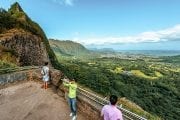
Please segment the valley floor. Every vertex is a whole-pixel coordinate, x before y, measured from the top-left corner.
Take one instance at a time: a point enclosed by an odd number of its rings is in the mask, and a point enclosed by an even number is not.
[[[32,82],[25,82],[27,83],[22,83],[15,85],[13,85],[3,89],[0,89],[0,120],[70,120],[69,113],[70,113],[68,104],[64,98],[60,97],[56,94],[55,94],[51,88],[49,88],[46,90],[42,89],[40,83]],[[78,120],[85,120],[85,118],[82,114],[78,113]]]

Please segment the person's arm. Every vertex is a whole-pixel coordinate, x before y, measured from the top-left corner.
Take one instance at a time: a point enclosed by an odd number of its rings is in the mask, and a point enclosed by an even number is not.
[[[66,81],[63,81],[63,85],[67,87],[71,86],[70,85],[70,83]]]
[[[118,116],[118,120],[123,120],[122,114],[121,110]]]
[[[104,106],[101,111],[100,118],[100,120],[104,120]]]
[[[44,68],[42,66],[41,73],[43,76],[44,74],[44,69],[43,71]]]
[[[73,89],[77,89],[77,84],[71,84],[70,82],[69,86]]]
[[[101,113],[100,120],[104,120],[104,115],[102,114]]]
[[[122,113],[119,120],[123,120]]]

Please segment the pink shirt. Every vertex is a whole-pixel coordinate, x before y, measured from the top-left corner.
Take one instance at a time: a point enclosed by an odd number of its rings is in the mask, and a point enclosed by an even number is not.
[[[101,115],[102,116],[104,116],[104,120],[123,120],[121,111],[117,108],[115,107],[117,106],[111,105],[106,105],[102,108]]]

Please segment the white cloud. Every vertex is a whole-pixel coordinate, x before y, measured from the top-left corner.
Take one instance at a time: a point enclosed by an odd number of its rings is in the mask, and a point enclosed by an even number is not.
[[[74,0],[64,0],[65,4],[68,5],[73,6],[73,4]]]
[[[74,4],[74,0],[53,0],[54,3],[57,3],[61,5],[73,6]]]
[[[94,38],[82,39],[84,40],[80,39],[76,38],[77,39],[73,39],[73,41],[79,42],[85,45],[95,44],[98,45],[105,44],[109,44],[126,43],[135,43],[150,42],[154,42],[167,41],[171,40],[180,39],[180,24],[177,25],[171,28],[163,29],[165,30],[154,31],[144,32],[134,36],[118,37],[110,37],[112,36],[101,38]]]
[[[71,34],[74,36],[79,36],[81,34],[79,32],[75,32]]]

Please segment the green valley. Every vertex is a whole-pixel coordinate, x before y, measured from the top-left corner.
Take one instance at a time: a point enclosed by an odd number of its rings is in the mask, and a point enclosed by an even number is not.
[[[77,79],[79,84],[83,86],[87,87],[95,92],[104,96],[108,96],[111,94],[117,94],[120,98],[119,103],[122,104],[126,108],[152,120],[157,119],[166,119],[170,120],[179,119],[179,115],[178,111],[180,111],[179,105],[180,93],[180,72],[176,70],[180,68],[180,63],[165,63],[164,58],[154,57],[133,55],[131,56],[121,55],[118,53],[116,57],[113,52],[111,56],[109,52],[108,55],[104,53],[102,54],[98,52],[96,56],[90,55],[92,56],[85,59],[81,57],[77,57],[77,59],[73,59],[73,57],[66,57],[66,59],[61,57],[61,53],[55,52],[61,65],[61,68],[67,76]]]

